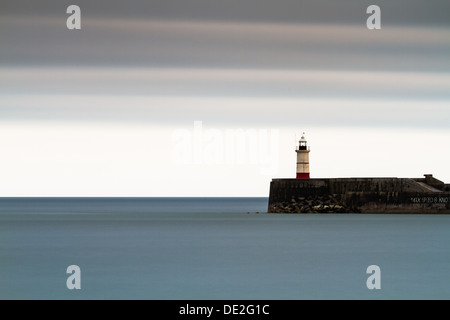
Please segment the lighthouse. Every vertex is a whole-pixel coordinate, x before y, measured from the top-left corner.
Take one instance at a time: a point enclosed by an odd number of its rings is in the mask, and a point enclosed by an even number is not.
[[[310,151],[308,146],[307,148],[307,142],[304,136],[305,135],[304,131],[302,135],[300,141],[299,139],[299,144],[295,151],[296,151],[297,155],[296,172],[296,178],[299,179],[309,179],[310,177],[309,160],[309,153]]]

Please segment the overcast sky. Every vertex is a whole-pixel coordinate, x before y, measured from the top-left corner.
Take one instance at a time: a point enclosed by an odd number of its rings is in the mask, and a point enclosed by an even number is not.
[[[420,176],[424,173],[434,173],[436,177],[449,182],[450,98],[450,1],[376,1],[381,9],[381,31],[366,28],[367,8],[373,1],[291,0],[202,0],[136,1],[0,1],[0,189],[1,196],[267,196],[271,177],[295,177],[294,135],[306,131],[311,147],[311,177],[371,176]],[[244,150],[224,142],[230,130],[256,131],[257,149],[249,136]],[[81,7],[81,30],[67,30],[66,7],[75,3]],[[205,134],[197,145],[198,132]]]

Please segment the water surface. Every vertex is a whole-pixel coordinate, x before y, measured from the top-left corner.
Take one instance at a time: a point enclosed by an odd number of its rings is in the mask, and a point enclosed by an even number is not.
[[[0,299],[297,299],[450,299],[450,215],[327,214],[317,215],[286,215],[266,214],[268,198],[0,198]],[[369,290],[365,284],[369,275],[365,272],[369,265],[378,265],[381,269],[381,290]],[[78,265],[81,270],[81,290],[68,290],[66,285],[68,265]]]

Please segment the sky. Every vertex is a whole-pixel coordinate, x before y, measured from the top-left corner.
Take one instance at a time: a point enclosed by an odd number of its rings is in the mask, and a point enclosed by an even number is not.
[[[419,177],[429,173],[450,184],[450,2],[443,0],[420,1],[416,0],[377,1],[347,0],[255,0],[77,1],[0,1],[0,196],[268,196],[271,178],[295,178],[295,146],[302,132],[306,132],[310,153],[311,177]],[[74,3],[81,8],[81,30],[68,30],[66,8]],[[368,30],[366,8],[373,3],[381,8],[381,30]]]

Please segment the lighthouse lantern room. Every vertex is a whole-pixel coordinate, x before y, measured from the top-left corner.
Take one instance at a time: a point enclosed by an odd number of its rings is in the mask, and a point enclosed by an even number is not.
[[[298,147],[296,149],[297,156],[296,171],[296,178],[299,179],[309,179],[310,177],[309,160],[309,153],[310,151],[308,146],[307,148],[307,142],[305,138],[305,134],[303,131],[303,134],[300,139]]]

